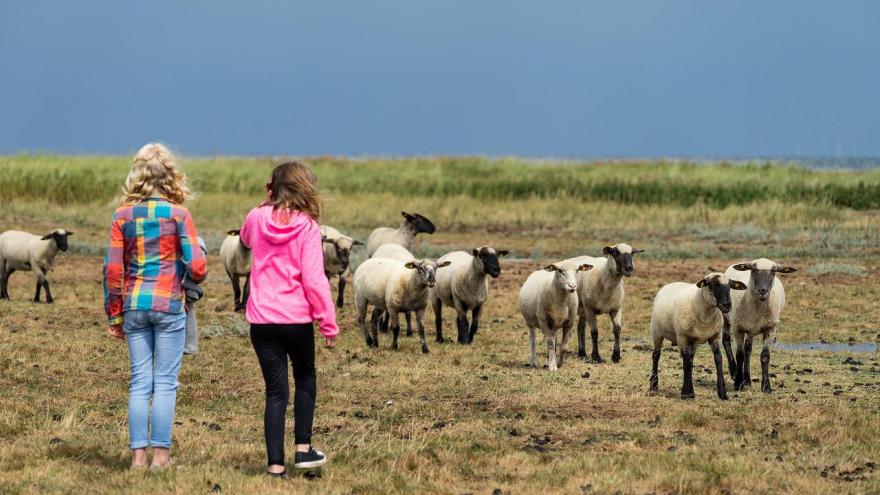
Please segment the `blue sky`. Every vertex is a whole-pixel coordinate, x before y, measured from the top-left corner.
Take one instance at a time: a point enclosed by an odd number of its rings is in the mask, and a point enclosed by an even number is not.
[[[637,1],[385,0],[335,2],[261,1],[161,1],[157,2],[0,0],[0,152],[130,153],[147,141],[160,140],[187,154],[328,154],[353,155],[476,154],[572,157],[661,156],[880,155],[880,35],[880,1]]]

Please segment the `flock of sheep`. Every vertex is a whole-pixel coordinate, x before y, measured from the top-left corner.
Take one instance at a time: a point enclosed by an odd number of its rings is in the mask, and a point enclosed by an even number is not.
[[[423,320],[429,303],[434,308],[436,341],[443,342],[443,305],[456,309],[457,342],[470,345],[479,328],[480,316],[488,294],[488,277],[497,278],[501,273],[499,259],[509,252],[488,246],[448,253],[436,260],[416,258],[410,250],[418,233],[435,233],[435,225],[422,215],[403,212],[403,221],[397,229],[383,227],[373,230],[366,244],[368,259],[359,265],[353,275],[356,318],[368,346],[379,347],[379,330],[391,328],[393,350],[398,348],[401,312],[406,316],[408,336],[412,334],[411,316],[414,312],[422,353],[429,353]],[[654,299],[651,321],[653,347],[650,389],[658,390],[658,363],[664,339],[680,348],[684,375],[681,398],[694,398],[692,375],[695,346],[707,342],[712,349],[716,368],[718,397],[727,400],[721,349],[723,344],[736,390],[750,386],[749,364],[754,336],[763,336],[761,390],[770,393],[769,372],[770,352],[785,301],[783,285],[775,274],[792,272],[796,269],[765,259],[732,265],[724,273],[708,273],[696,283],[675,282],[662,287]],[[605,247],[601,257],[582,256],[556,262],[532,273],[521,287],[518,303],[530,336],[530,366],[536,367],[536,332],[540,328],[546,343],[549,371],[561,367],[577,314],[578,356],[586,357],[586,326],[590,326],[592,360],[599,363],[597,316],[607,313],[612,323],[614,342],[611,360],[619,363],[625,278],[633,275],[633,255],[644,251],[623,243]],[[322,226],[325,272],[328,278],[339,277],[337,305],[343,306],[352,248],[364,244],[330,226]],[[232,283],[237,311],[246,303],[249,255],[238,239],[237,231],[230,231],[221,248],[221,257]],[[737,345],[736,356],[731,349],[731,333]],[[369,327],[366,321],[368,308],[373,307]],[[239,279],[245,277],[245,289],[239,289]]]
[[[429,352],[424,325],[425,312],[430,302],[434,310],[436,342],[443,342],[442,306],[455,308],[458,343],[472,344],[488,294],[488,277],[497,278],[501,273],[499,259],[509,252],[489,246],[448,253],[436,260],[416,258],[410,251],[418,233],[435,233],[435,225],[422,215],[405,213],[399,228],[376,228],[366,242],[367,258],[353,273],[354,295],[358,322],[368,346],[379,347],[379,330],[392,330],[392,349],[397,349],[401,312],[406,316],[408,336],[412,334],[411,316],[413,312],[423,354]],[[751,385],[749,366],[754,336],[763,336],[761,391],[770,392],[769,370],[770,352],[785,301],[783,285],[776,275],[796,270],[767,259],[732,265],[723,273],[708,273],[696,283],[675,282],[661,287],[654,300],[650,325],[653,347],[650,389],[658,390],[658,363],[664,339],[680,347],[683,371],[682,399],[695,397],[692,379],[693,358],[696,346],[707,342],[713,351],[719,399],[727,400],[721,349],[723,345],[736,390]],[[604,248],[602,257],[583,256],[555,262],[530,274],[519,292],[519,307],[530,335],[530,366],[536,367],[536,332],[540,328],[546,343],[549,371],[561,367],[577,314],[578,356],[586,357],[586,325],[590,325],[592,361],[599,362],[597,316],[607,313],[613,325],[614,345],[611,360],[619,363],[624,291],[623,278],[633,275],[633,255],[643,251],[622,243]],[[70,231],[58,229],[44,236],[11,230],[0,234],[0,298],[9,299],[8,280],[14,271],[33,271],[36,277],[35,302],[39,302],[41,289],[45,289],[47,303],[53,302],[46,276],[58,252],[67,250]],[[251,257],[249,251],[241,244],[238,230],[230,230],[220,248],[220,258],[232,283],[235,311],[242,311],[247,303]],[[337,306],[344,305],[344,290],[348,281],[351,250],[362,243],[329,226],[321,226],[326,277],[339,277]],[[373,309],[369,327],[365,320],[370,305]],[[731,336],[736,342],[736,355],[731,348]]]

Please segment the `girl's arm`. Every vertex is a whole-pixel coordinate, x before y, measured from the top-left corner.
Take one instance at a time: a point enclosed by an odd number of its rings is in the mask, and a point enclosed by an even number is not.
[[[180,243],[182,256],[181,260],[186,268],[190,278],[194,282],[199,283],[205,279],[207,274],[207,261],[206,256],[198,244],[198,236],[191,215],[188,210],[184,209],[182,218],[178,218],[178,235]]]
[[[313,223],[309,228],[301,248],[301,253],[300,257],[302,281],[306,297],[311,307],[313,320],[318,321],[320,331],[325,338],[330,339],[334,338],[338,335],[339,331],[336,321],[335,308],[333,304],[330,286],[323,269],[323,250],[320,232],[317,223]]]
[[[121,222],[114,213],[110,231],[110,240],[104,262],[103,270],[104,304],[105,310],[111,326],[121,325],[123,321],[123,297],[124,275],[124,235]]]

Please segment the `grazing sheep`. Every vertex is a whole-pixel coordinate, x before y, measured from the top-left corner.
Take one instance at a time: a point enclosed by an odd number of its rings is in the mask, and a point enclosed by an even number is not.
[[[404,218],[399,228],[395,229],[385,227],[381,227],[373,230],[368,239],[367,244],[367,257],[372,258],[375,251],[383,244],[398,244],[403,246],[408,249],[412,249],[415,236],[420,233],[433,234],[436,230],[434,224],[427,218],[419,214],[411,214],[404,212],[400,212]]]
[[[720,332],[721,315],[731,310],[731,290],[746,290],[745,284],[719,273],[710,273],[695,284],[680,282],[671,283],[661,288],[654,299],[651,321],[651,334],[654,346],[650,384],[651,391],[658,391],[658,366],[663,340],[668,340],[680,348],[684,376],[681,392],[682,399],[689,399],[695,396],[692,379],[693,359],[697,345],[708,342],[713,352],[717,378],[717,395],[722,400],[728,400],[719,340]]]
[[[785,302],[785,294],[782,282],[775,275],[779,273],[791,273],[796,271],[794,267],[781,265],[773,261],[763,258],[747,263],[741,263],[730,266],[725,273],[729,278],[743,282],[748,288],[746,292],[734,294],[732,310],[724,317],[723,328],[723,337],[724,345],[736,391],[750,386],[751,380],[749,368],[753,339],[758,333],[763,336],[763,347],[760,357],[762,369],[762,383],[761,390],[766,393],[771,393],[769,374],[770,349],[775,341],[775,334]],[[735,360],[731,349],[731,328],[737,347]]]
[[[530,333],[530,365],[536,368],[536,329],[540,328],[545,336],[548,355],[548,369],[554,372],[564,361],[564,350],[570,337],[570,332],[577,309],[577,272],[589,270],[592,266],[586,263],[578,265],[563,261],[551,264],[540,270],[533,272],[524,283],[519,294],[519,307]],[[562,340],[558,350],[556,346],[556,332],[557,328],[562,328]]]
[[[398,350],[399,320],[398,316],[400,312],[414,311],[423,353],[429,352],[425,338],[424,325],[424,315],[428,300],[429,289],[435,285],[437,270],[449,265],[449,262],[436,262],[429,260],[417,260],[404,263],[386,258],[372,258],[361,264],[354,273],[355,301],[357,312],[357,321],[362,328],[367,346],[378,347],[378,335],[375,324],[371,336],[368,332],[365,322],[368,303],[382,311],[388,311],[392,325],[393,337],[392,349]]]
[[[41,288],[45,288],[47,305],[54,302],[50,291],[47,273],[52,269],[55,256],[60,251],[68,251],[68,237],[74,233],[63,229],[57,229],[43,237],[20,231],[6,231],[0,235],[0,298],[10,299],[8,288],[9,277],[17,270],[24,271],[33,271],[36,277],[36,287],[34,301],[39,303]]]
[[[597,315],[608,314],[613,326],[614,344],[612,355],[612,361],[617,364],[620,360],[620,338],[622,323],[622,310],[624,299],[624,287],[623,278],[631,276],[633,272],[633,255],[645,251],[641,249],[634,249],[628,244],[621,243],[614,246],[607,246],[603,248],[604,257],[591,257],[585,256],[574,258],[570,261],[593,264],[595,269],[578,273],[579,320],[577,329],[578,341],[578,355],[586,358],[585,341],[585,329],[589,323],[592,343],[591,359],[595,362],[602,362],[598,348],[598,334]]]
[[[251,264],[251,250],[244,246],[240,239],[240,231],[236,229],[227,231],[227,236],[222,243],[220,249],[220,258],[232,283],[234,302],[234,311],[244,311],[246,306],[249,295],[249,283]],[[245,277],[243,293],[240,284],[241,277]]]
[[[437,285],[430,291],[435,315],[436,333],[436,341],[442,344],[442,308],[444,304],[455,309],[457,313],[456,323],[458,331],[458,342],[462,344],[470,344],[478,330],[481,312],[488,295],[488,282],[487,275],[493,278],[500,276],[501,270],[498,258],[508,255],[507,250],[497,250],[489,245],[474,249],[469,253],[462,251],[450,252],[437,261],[451,261],[450,268],[437,274]],[[472,322],[468,324],[467,311],[472,311]]]
[[[343,234],[338,230],[330,226],[322,225],[320,228],[323,244],[323,248],[324,270],[328,280],[333,276],[339,276],[337,300],[336,303],[338,307],[342,307],[344,303],[344,290],[346,286],[349,272],[348,269],[350,262],[350,254],[353,247],[359,245],[363,245],[363,241],[355,240],[348,236]]]
[[[412,253],[406,248],[398,244],[383,244],[377,248],[373,254],[372,258],[384,258],[391,259],[405,263],[416,259]],[[386,311],[380,320],[375,314],[370,321],[375,321],[383,332],[387,332],[390,319],[390,316]],[[406,325],[406,336],[412,336],[411,313],[406,311],[405,315]],[[374,313],[382,313],[378,309],[374,309]]]

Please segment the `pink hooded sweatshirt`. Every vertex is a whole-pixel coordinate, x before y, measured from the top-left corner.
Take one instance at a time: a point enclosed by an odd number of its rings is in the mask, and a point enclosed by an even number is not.
[[[324,272],[322,240],[318,224],[308,216],[298,211],[283,211],[273,212],[273,206],[265,205],[252,209],[247,216],[240,232],[241,242],[252,251],[252,263],[249,296],[246,311],[247,321],[256,324],[295,324],[319,322],[321,334],[327,337],[333,337],[339,334],[329,283]]]

